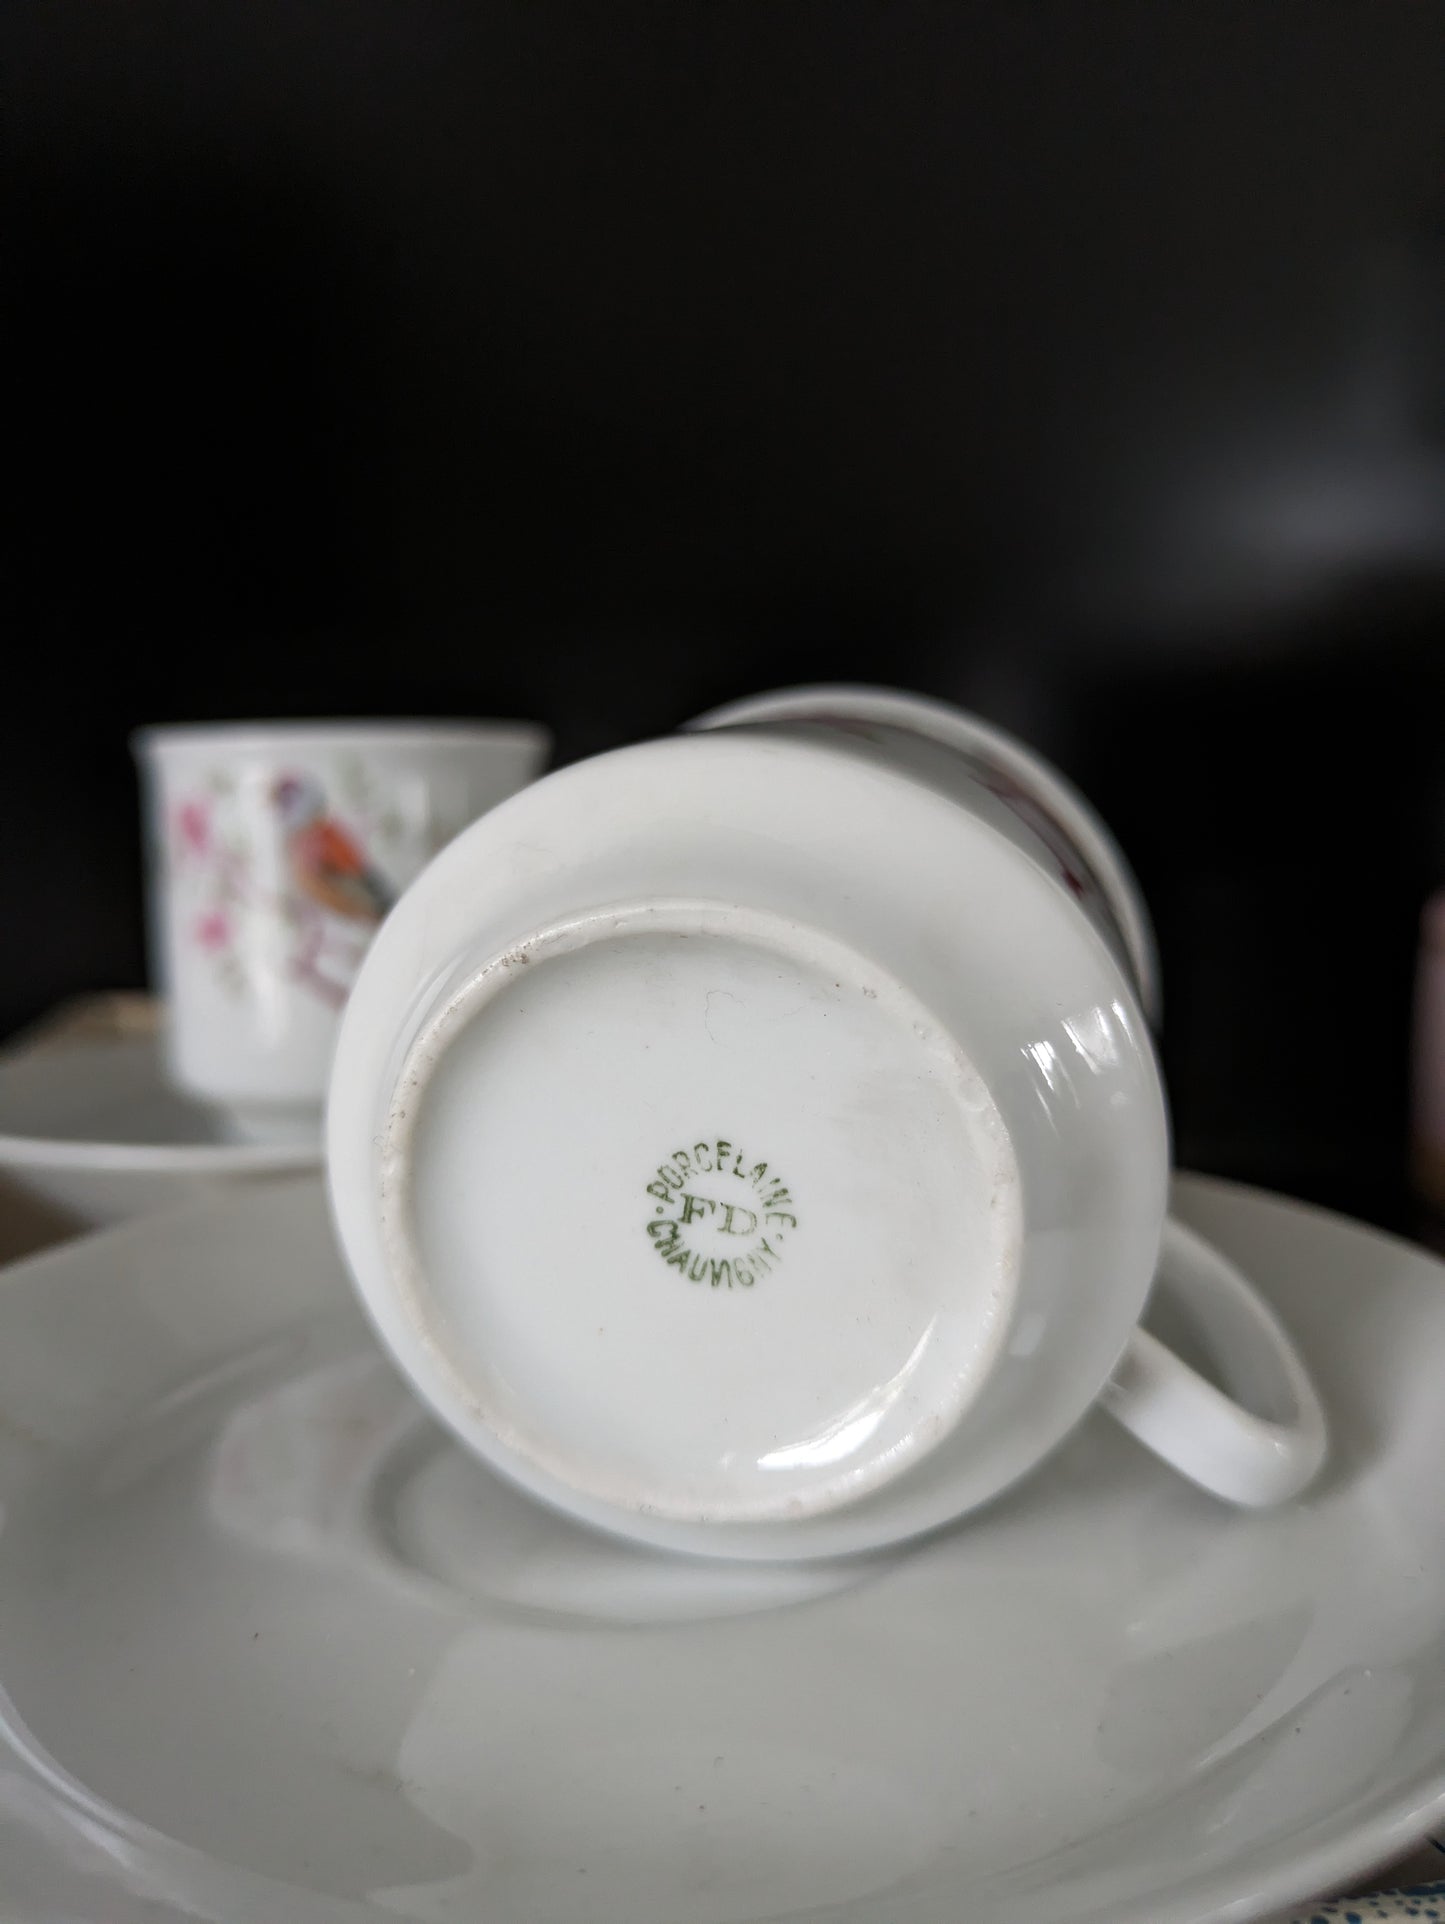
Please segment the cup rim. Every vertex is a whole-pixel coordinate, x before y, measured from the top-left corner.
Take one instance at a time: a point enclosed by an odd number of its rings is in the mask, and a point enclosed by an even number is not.
[[[715,706],[684,724],[686,733],[723,729],[734,726],[846,718],[906,730],[969,756],[983,751],[997,760],[1043,804],[1068,834],[1096,876],[1127,951],[1145,1016],[1156,1033],[1162,1023],[1162,992],[1156,936],[1138,881],[1114,835],[1090,802],[1038,749],[991,721],[952,702],[919,693],[860,683],[807,683],[760,693]]]
[[[309,744],[330,748],[422,748],[531,747],[545,754],[552,745],[552,733],[543,722],[505,718],[458,719],[293,717],[147,724],[135,729],[129,737],[131,751],[138,759],[151,758],[172,750],[203,748],[244,754]]]

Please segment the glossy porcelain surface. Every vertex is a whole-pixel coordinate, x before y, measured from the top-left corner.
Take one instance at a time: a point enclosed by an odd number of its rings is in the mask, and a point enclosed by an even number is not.
[[[1256,1277],[1292,1328],[1335,1416],[1335,1456],[1308,1500],[1264,1515],[1229,1510],[1201,1495],[1096,1416],[1000,1504],[919,1546],[850,1562],[762,1566],[667,1558],[582,1529],[531,1503],[434,1427],[376,1351],[333,1250],[319,1184],[298,1180],[87,1239],[0,1277],[0,1915],[42,1924],[356,1924],[367,1918],[534,1924],[1025,1924],[1241,1924],[1355,1877],[1400,1850],[1445,1810],[1445,1398],[1445,1268],[1422,1253],[1312,1210],[1214,1183],[1180,1182],[1176,1210]]]
[[[819,684],[769,692],[728,703],[695,720],[693,729],[810,722],[856,735],[876,730],[945,748],[964,765],[972,780],[985,784],[1065,861],[1068,886],[1076,899],[1103,910],[1116,929],[1145,1016],[1157,1027],[1163,1002],[1154,932],[1137,882],[1123,852],[1086,798],[1039,753],[1006,731],[952,704],[911,693],[860,685]]]
[[[301,1141],[314,1135],[341,1009],[371,937],[396,898],[436,851],[485,811],[537,775],[550,744],[546,731],[530,724],[272,723],[148,729],[136,738],[145,787],[154,973],[170,1005],[170,1071],[186,1094],[225,1107],[234,1126],[267,1141],[289,1129]]]
[[[595,1524],[674,1549],[752,1558],[838,1555],[904,1539],[989,1499],[1058,1442],[1096,1399],[1185,1473],[1232,1502],[1281,1502],[1309,1481],[1325,1448],[1322,1413],[1283,1331],[1238,1278],[1176,1235],[1165,1270],[1208,1330],[1222,1380],[1246,1411],[1134,1330],[1160,1255],[1168,1158],[1163,1098],[1122,924],[1082,850],[1015,773],[896,720],[718,726],[594,759],[541,782],[460,837],[400,901],[361,971],[339,1044],[328,1122],[328,1163],[339,1230],[362,1298],[403,1369],[460,1437],[535,1495]]]
[[[182,1095],[167,1078],[160,1035],[143,1034],[113,1038],[86,1038],[0,1060],[0,1170],[9,1181],[77,1226],[108,1224],[181,1203],[230,1182],[320,1166],[321,1154],[319,1123],[308,1140],[238,1142],[227,1136],[217,1110]]]
[[[1168,1161],[1163,1101],[1152,1049],[1120,961],[993,797],[970,807],[874,748],[742,729],[677,737],[576,764],[512,799],[459,838],[408,890],[366,959],[342,1027],[328,1113],[328,1164],[338,1225],[361,1294],[389,1346],[429,1401],[473,1447],[547,1501],[650,1542],[737,1557],[832,1555],[901,1538],[989,1497],[1063,1436],[1100,1392],[1145,1302],[1158,1251]]]
[[[381,1223],[404,1314],[418,1327],[444,1330],[459,1403],[518,1460],[587,1499],[650,1517],[723,1523],[792,1522],[852,1503],[940,1444],[983,1389],[1010,1330],[1021,1242],[1019,1178],[1006,1128],[979,1075],[922,1007],[862,957],[779,918],[692,904],[654,904],[566,922],[476,978],[416,1040],[404,1070],[381,1157],[389,1176]],[[566,1207],[540,1210],[515,1173],[558,1169]],[[730,1134],[676,1136],[683,1107],[730,1121]],[[564,1073],[570,1130],[545,1091]],[[590,1152],[582,1132],[605,1117],[605,1141]]]

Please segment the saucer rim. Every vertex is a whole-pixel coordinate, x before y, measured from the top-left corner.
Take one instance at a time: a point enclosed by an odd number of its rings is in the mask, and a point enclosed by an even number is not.
[[[85,1139],[61,1139],[0,1133],[0,1169],[82,1170],[100,1173],[229,1174],[320,1171],[324,1153],[319,1133],[315,1143],[138,1143],[119,1143]]]
[[[116,1142],[101,1136],[58,1136],[0,1129],[0,1171],[65,1171],[120,1175],[238,1175],[320,1171],[324,1159],[321,1119],[318,1114],[315,1138],[304,1141]],[[78,1037],[63,1044],[67,1059],[86,1052],[141,1046],[159,1069],[160,1031],[136,1035]],[[37,1056],[24,1049],[0,1058],[0,1081],[7,1067],[34,1064]]]

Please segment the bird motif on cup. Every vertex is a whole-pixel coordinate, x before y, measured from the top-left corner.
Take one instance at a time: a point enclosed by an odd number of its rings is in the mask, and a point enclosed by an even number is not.
[[[357,838],[328,811],[325,795],[317,781],[305,775],[285,774],[276,781],[271,795],[283,823],[288,871],[297,894],[306,904],[352,922],[378,924],[392,906],[392,891],[370,862]]]

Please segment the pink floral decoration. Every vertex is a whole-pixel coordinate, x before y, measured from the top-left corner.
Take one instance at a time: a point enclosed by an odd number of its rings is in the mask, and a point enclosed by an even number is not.
[[[200,947],[210,953],[227,947],[231,939],[231,929],[230,918],[224,910],[214,909],[199,917],[194,927],[194,937]]]
[[[176,829],[183,853],[203,858],[207,854],[210,843],[210,810],[207,801],[191,800],[180,805],[176,814]]]

